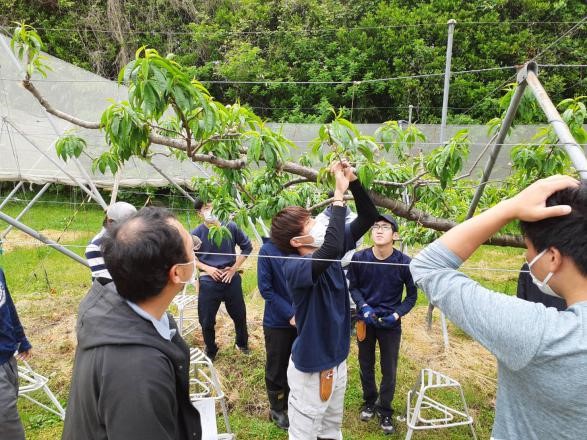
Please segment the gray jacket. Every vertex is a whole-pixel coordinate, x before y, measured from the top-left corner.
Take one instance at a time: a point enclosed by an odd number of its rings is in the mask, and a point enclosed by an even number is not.
[[[102,285],[96,280],[79,307],[77,326],[78,345],[76,352],[72,381],[63,434],[63,440],[168,440],[201,439],[200,415],[190,402],[189,393],[189,348],[177,333],[170,342],[162,338],[151,323],[137,315],[117,292],[113,283]],[[176,328],[175,321],[170,317],[170,327]]]

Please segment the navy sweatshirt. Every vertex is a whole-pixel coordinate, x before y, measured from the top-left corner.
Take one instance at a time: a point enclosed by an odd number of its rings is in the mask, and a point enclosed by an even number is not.
[[[358,217],[351,223],[345,226],[346,207],[333,206],[329,224],[327,228],[323,245],[312,254],[299,258],[285,260],[283,270],[294,305],[296,325],[298,334],[292,348],[292,361],[299,371],[312,373],[323,371],[338,365],[348,357],[350,343],[350,301],[346,281],[340,261],[332,262],[323,260],[340,259],[349,250],[353,249],[357,240],[363,235],[376,220],[378,216],[377,210],[357,179],[349,185],[355,201]],[[300,257],[299,253],[291,256]]]
[[[236,259],[236,255],[218,255],[221,254],[235,254],[236,250],[235,246],[239,246],[242,255],[249,255],[253,248],[249,239],[245,233],[233,222],[229,222],[225,225],[230,231],[232,236],[228,239],[224,238],[219,247],[214,244],[208,237],[209,229],[205,224],[201,224],[192,231],[192,235],[199,237],[202,242],[201,246],[198,251],[197,256],[198,260],[203,263],[210,266],[221,269],[234,265]]]
[[[0,366],[8,361],[18,349],[18,352],[25,352],[31,349],[31,345],[25,335],[12,299],[10,295],[3,270],[0,267]]]
[[[381,317],[397,312],[400,316],[406,315],[415,305],[417,298],[417,289],[413,281],[409,268],[410,258],[395,248],[392,254],[384,260],[377,259],[373,253],[372,247],[355,253],[349,266],[348,275],[350,292],[354,302],[360,307],[366,304],[373,308],[376,314]],[[403,266],[391,266],[380,264],[371,264],[355,263],[359,261],[403,264]],[[406,298],[401,300],[405,285],[406,291]]]
[[[276,258],[268,258],[265,256],[283,256],[282,253],[269,238],[263,238],[263,245],[259,251],[259,256],[257,266],[257,276],[258,286],[260,293],[265,300],[265,305],[263,321],[263,326],[271,328],[291,328],[289,321],[294,315],[292,300],[288,292],[286,282],[282,268],[284,260]]]

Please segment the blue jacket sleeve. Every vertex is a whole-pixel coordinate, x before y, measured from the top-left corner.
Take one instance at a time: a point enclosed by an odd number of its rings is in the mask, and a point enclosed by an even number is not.
[[[26,337],[24,331],[14,304],[9,291],[3,271],[0,268],[0,283],[4,286],[6,298],[6,305],[12,318],[12,326],[15,338],[19,344],[18,352],[25,352],[31,349],[32,347],[30,343]]]
[[[402,274],[404,283],[406,290],[406,296],[398,307],[395,311],[401,316],[403,316],[410,312],[415,305],[417,300],[417,288],[413,280],[409,267],[405,266],[406,267],[402,267]],[[402,263],[409,264],[411,260],[410,258],[406,257]]]
[[[232,223],[235,229],[234,232],[234,238],[235,242],[239,247],[241,251],[241,255],[248,255],[253,251],[253,247],[249,238],[236,224]]]
[[[379,216],[378,212],[375,206],[366,191],[362,186],[359,180],[355,180],[349,184],[349,188],[353,196],[357,212],[357,217],[349,224],[350,228],[351,238],[349,241],[347,238],[345,245],[345,252],[353,249],[356,247],[356,243],[369,229],[377,220]]]
[[[257,274],[258,286],[261,296],[269,303],[270,303],[274,311],[280,316],[289,319],[294,316],[294,312],[292,304],[276,292],[273,285],[273,273],[274,269],[269,258],[262,257],[268,254],[261,248],[257,265]],[[289,295],[285,292],[288,297]]]
[[[359,309],[366,303],[364,296],[361,290],[358,286],[358,281],[357,277],[358,271],[360,264],[353,264],[353,261],[358,261],[356,253],[352,258],[347,274],[347,277],[349,281],[349,290],[352,298],[355,303]]]

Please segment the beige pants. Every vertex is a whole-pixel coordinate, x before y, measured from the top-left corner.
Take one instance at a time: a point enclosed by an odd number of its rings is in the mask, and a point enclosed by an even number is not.
[[[347,380],[347,371],[346,360],[334,368],[333,391],[328,401],[321,401],[319,390],[320,373],[307,373],[297,370],[290,358],[287,374],[290,391],[288,402],[288,413],[290,425],[289,430],[289,440],[306,440],[320,438],[336,440],[343,440],[341,429],[343,415],[344,397]]]

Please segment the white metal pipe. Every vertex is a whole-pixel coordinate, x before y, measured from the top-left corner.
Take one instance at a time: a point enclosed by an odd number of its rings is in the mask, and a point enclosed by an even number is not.
[[[542,86],[537,76],[537,66],[535,62],[531,62],[526,65],[527,72],[526,81],[529,87],[556,133],[559,139],[559,144],[565,149],[571,160],[575,168],[579,173],[582,179],[587,180],[587,158],[584,151],[576,141],[571,133],[569,128],[562,118],[555,106]]]
[[[5,206],[16,193],[22,186],[24,182],[20,181],[8,195],[0,204],[0,210]]]
[[[447,22],[448,28],[447,48],[446,55],[446,59],[444,83],[443,98],[442,113],[440,133],[440,144],[443,144],[445,140],[445,136],[447,120],[448,103],[450,83],[451,67],[452,58],[453,40],[454,29],[457,22],[453,19],[451,19]]]
[[[54,249],[60,252],[76,261],[84,266],[89,267],[88,263],[83,258],[56,242],[44,236],[38,232],[0,211],[0,219],[15,227],[23,232],[40,241],[48,245]]]
[[[46,183],[39,191],[29,202],[21,212],[16,216],[15,220],[19,221],[30,209],[46,191],[52,183]],[[4,240],[13,227],[12,225],[9,225],[3,232],[0,236],[0,241]]]

